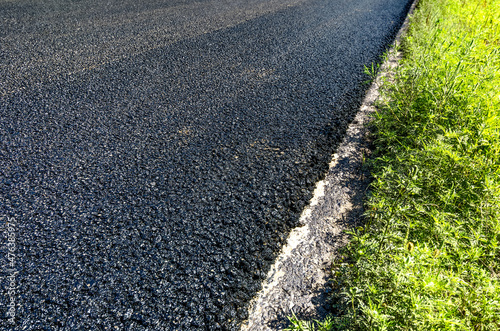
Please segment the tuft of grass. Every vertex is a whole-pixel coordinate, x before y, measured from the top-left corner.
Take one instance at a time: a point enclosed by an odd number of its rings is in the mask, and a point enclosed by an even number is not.
[[[366,203],[366,225],[350,231],[351,241],[342,252],[343,259],[334,262],[336,315],[325,322],[304,322],[292,317],[290,330],[355,330],[500,330],[500,0],[421,0],[402,45],[404,57],[392,82],[386,81],[383,90],[385,103],[380,106],[373,123],[375,130],[376,157],[370,161],[374,178],[371,194]]]
[[[292,325],[292,326],[286,330],[292,330],[315,331],[326,331],[331,330],[336,323],[331,316],[326,317],[325,320],[321,321],[316,320],[310,321],[303,321],[297,318],[295,314],[293,314],[292,317],[287,317]]]
[[[375,80],[379,71],[380,67],[380,64],[376,64],[372,62],[371,66],[369,67],[365,65],[364,68],[364,74],[369,78],[365,81],[363,82],[366,84],[372,84]],[[381,58],[383,58],[387,55],[383,54],[385,55]]]

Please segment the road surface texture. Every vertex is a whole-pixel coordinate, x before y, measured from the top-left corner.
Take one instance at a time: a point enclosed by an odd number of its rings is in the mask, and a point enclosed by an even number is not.
[[[273,260],[312,194],[315,184],[326,172],[330,158],[359,106],[365,90],[363,66],[377,61],[400,27],[409,7],[411,0],[171,0],[120,1],[74,0],[0,0],[0,213],[2,274],[0,280],[0,330],[236,330],[248,314],[248,304],[259,288]]]

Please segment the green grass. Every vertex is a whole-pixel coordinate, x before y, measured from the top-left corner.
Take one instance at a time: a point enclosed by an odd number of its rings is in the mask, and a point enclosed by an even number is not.
[[[305,322],[291,316],[292,330],[500,330],[500,0],[421,0],[411,22],[410,29],[402,43],[404,58],[396,71],[395,79],[384,83],[382,89],[386,102],[381,104],[373,122],[376,147],[375,156],[371,161],[374,180],[366,205],[365,226],[351,231],[351,243],[341,252],[342,258],[334,262],[335,299],[335,315],[324,321]]]

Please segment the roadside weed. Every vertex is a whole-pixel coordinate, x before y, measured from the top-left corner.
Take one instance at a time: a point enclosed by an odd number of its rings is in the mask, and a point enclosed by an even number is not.
[[[332,317],[328,317],[323,321],[314,320],[313,322],[307,321],[302,321],[293,314],[292,317],[287,317],[292,324],[292,326],[287,330],[292,330],[315,331],[326,331],[331,330],[334,324]]]

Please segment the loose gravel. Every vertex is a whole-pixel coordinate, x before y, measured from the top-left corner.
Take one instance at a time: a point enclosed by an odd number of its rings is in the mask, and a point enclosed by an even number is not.
[[[0,328],[20,330],[197,330],[235,330],[248,315],[248,306],[291,229],[298,224],[300,214],[311,197],[316,182],[327,172],[329,160],[360,104],[365,90],[363,65],[376,61],[399,29],[411,1],[390,0],[225,1],[147,1],[141,2],[53,1],[43,6],[35,1],[0,1],[0,215],[15,225],[15,296],[7,294],[9,269],[3,269],[0,305],[6,308],[13,298],[16,305],[14,326],[2,312]],[[7,259],[7,245],[1,246],[2,258]]]

